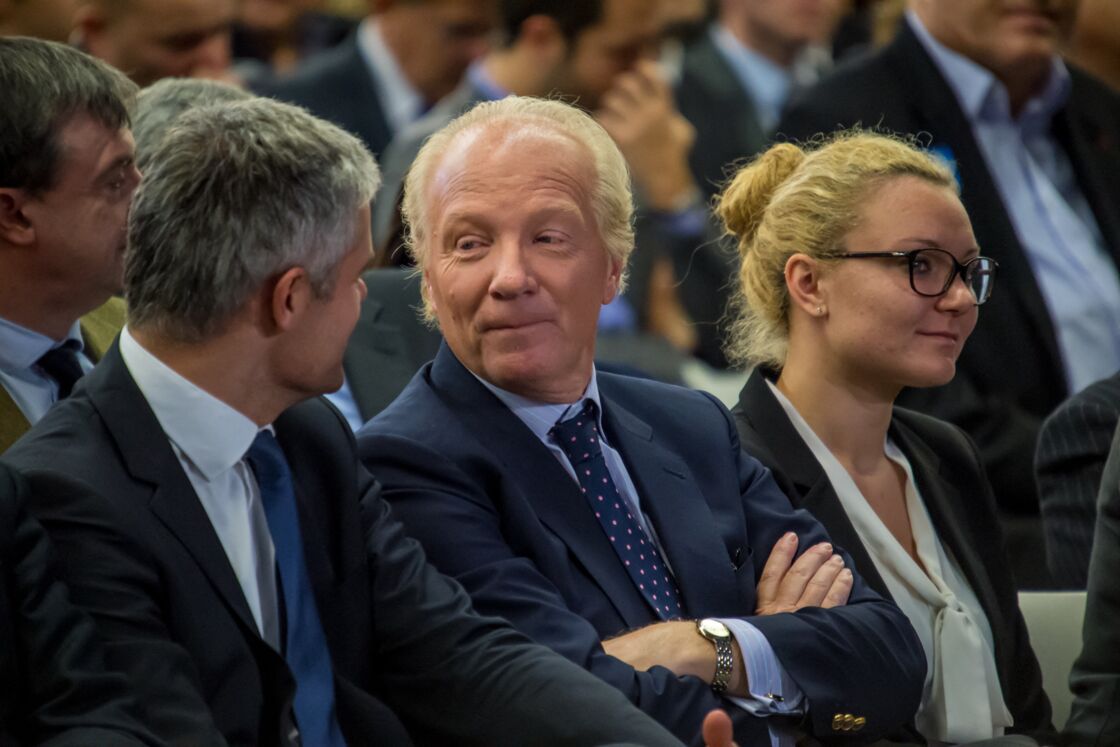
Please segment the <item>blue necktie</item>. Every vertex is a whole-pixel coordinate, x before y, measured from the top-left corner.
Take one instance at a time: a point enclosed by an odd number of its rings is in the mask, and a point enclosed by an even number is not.
[[[78,359],[77,349],[65,344],[50,349],[36,361],[36,365],[56,382],[58,386],[58,401],[67,398],[71,392],[73,387],[83,374],[82,368]]]
[[[325,636],[318,613],[304,557],[303,544],[290,470],[282,450],[270,431],[259,432],[248,452],[247,459],[256,476],[269,529],[274,545],[286,622],[284,656],[296,681],[294,708],[303,744],[312,747],[341,747],[345,745],[336,717],[332,666]]]
[[[581,489],[617,555],[640,592],[661,619],[683,618],[684,614],[679,592],[651,539],[647,535],[620,494],[610,474],[601,448],[596,403],[588,399],[581,412],[574,417],[556,424],[549,433],[568,458],[574,470]]]

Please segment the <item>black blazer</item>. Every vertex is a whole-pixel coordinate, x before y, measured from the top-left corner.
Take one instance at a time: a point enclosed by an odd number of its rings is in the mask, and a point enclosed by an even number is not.
[[[1048,561],[1052,577],[1059,587],[1080,589],[1086,586],[1097,511],[1097,499],[1105,463],[1108,456],[1113,434],[1120,419],[1120,372],[1086,388],[1066,401],[1046,419],[1041,429],[1035,462]]]
[[[1001,263],[994,297],[981,309],[979,322],[958,363],[955,379],[943,388],[905,391],[899,403],[951,421],[965,429],[978,445],[999,504],[1013,510],[1033,512],[1038,509],[1031,461],[1041,420],[1066,397],[1067,385],[1051,320],[1030,265],[967,120],[949,86],[907,23],[902,24],[894,41],[878,52],[843,65],[793,103],[777,129],[778,137],[801,140],[855,124],[911,134],[925,133],[932,146],[947,148],[955,159],[963,200],[982,251]],[[1092,77],[1071,66],[1072,90],[1066,106],[1054,117],[1053,134],[1068,155],[1114,260],[1120,261],[1120,95]]]
[[[284,660],[259,635],[236,578],[206,514],[167,439],[114,345],[100,364],[5,456],[26,474],[32,489],[32,507],[57,543],[76,602],[90,610],[107,645],[110,666],[125,673],[139,690],[146,723],[168,742],[186,745],[274,745],[290,743],[294,683]],[[514,744],[540,741],[630,741],[672,744],[667,734],[592,677],[513,632],[500,620],[475,616],[461,587],[428,567],[419,548],[392,517],[375,481],[357,462],[351,430],[331,406],[318,397],[290,408],[274,422],[278,440],[291,465],[309,574],[334,665],[338,718],[349,744],[409,745],[401,717],[416,741]]]
[[[254,92],[304,107],[313,114],[335,124],[360,138],[375,157],[379,156],[393,135],[382,108],[376,85],[358,45],[356,32],[338,46],[315,55],[288,77],[277,80],[262,81]]]
[[[911,463],[917,487],[941,542],[957,561],[987,616],[993,633],[996,665],[1005,701],[1016,723],[1010,732],[1053,737],[1050,704],[1042,690],[1041,675],[1018,604],[1013,578],[1002,550],[1003,543],[991,493],[974,445],[958,428],[930,417],[901,408],[895,408],[889,433]],[[820,520],[836,543],[846,548],[869,585],[889,600],[890,594],[825,473],[766,384],[762,370],[753,371],[733,412],[745,449],[761,460],[770,470],[794,506],[807,510]],[[917,735],[912,731],[897,737],[911,740]]]
[[[24,745],[105,745],[110,747],[154,744],[154,738],[140,725],[136,703],[124,677],[105,668],[103,651],[95,638],[92,621],[70,602],[66,588],[56,577],[54,552],[41,526],[26,512],[26,485],[16,472],[0,464],[0,684],[0,747]]]

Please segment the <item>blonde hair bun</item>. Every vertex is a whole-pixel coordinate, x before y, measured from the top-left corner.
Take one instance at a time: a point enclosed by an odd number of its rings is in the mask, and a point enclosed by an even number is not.
[[[738,172],[718,198],[716,210],[728,233],[738,238],[741,253],[745,254],[753,239],[775,192],[793,175],[805,160],[806,154],[800,147],[791,143],[779,143],[766,150]]]

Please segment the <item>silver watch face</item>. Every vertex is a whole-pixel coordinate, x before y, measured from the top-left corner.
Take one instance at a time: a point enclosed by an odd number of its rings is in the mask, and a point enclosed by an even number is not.
[[[698,625],[700,630],[705,636],[709,636],[715,638],[730,638],[731,635],[729,629],[721,621],[714,619],[708,618],[699,621]]]

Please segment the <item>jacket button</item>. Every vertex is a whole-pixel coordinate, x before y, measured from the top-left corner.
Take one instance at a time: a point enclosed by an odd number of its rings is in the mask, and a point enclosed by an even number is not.
[[[844,718],[843,714],[836,713],[833,718],[831,725],[832,730],[837,731],[842,730],[843,726]]]

